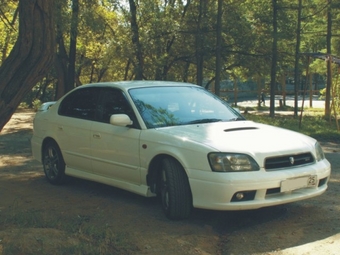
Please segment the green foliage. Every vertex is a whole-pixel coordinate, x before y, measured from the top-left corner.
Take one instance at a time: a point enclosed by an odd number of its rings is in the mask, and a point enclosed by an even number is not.
[[[252,120],[258,122],[275,126],[288,129],[302,133],[321,141],[334,142],[340,142],[340,132],[337,131],[336,124],[334,121],[330,122],[324,119],[321,112],[317,111],[303,117],[301,129],[299,127],[299,118],[295,118],[291,115],[285,115],[279,116],[272,118],[266,115],[250,114],[246,114],[245,116],[248,120]]]
[[[35,99],[32,103],[32,108],[36,111],[39,109],[42,104],[42,103],[39,99]]]
[[[5,59],[6,59],[13,47],[15,43],[17,37],[18,27],[18,23],[16,22],[18,18],[16,13],[17,7],[17,1],[1,1],[0,8],[1,9],[0,18],[0,66]]]
[[[326,88],[322,89],[320,91],[320,99],[324,99],[326,94]]]
[[[20,105],[21,108],[26,108],[26,109],[30,108],[36,111],[37,111],[43,102],[54,101],[54,92],[55,92],[53,84],[46,84],[46,80],[42,83],[38,83],[29,93],[28,92],[22,101]]]
[[[205,81],[213,80],[215,75],[217,1],[201,5],[205,1],[173,1],[135,0],[137,8],[137,20],[139,32],[139,41],[142,47],[143,69],[144,78],[150,80],[171,80],[196,82],[197,74],[198,52],[202,53],[203,61],[203,75]],[[78,85],[92,82],[130,79],[134,79],[136,63],[136,53],[131,31],[129,1],[104,0],[100,1],[79,0],[79,21],[77,41],[76,69]],[[223,3],[222,29],[222,48],[220,52],[222,59],[221,80],[252,80],[257,82],[259,88],[263,88],[264,80],[269,80],[272,51],[272,2],[265,0],[231,0]],[[278,2],[278,76],[293,76],[297,12],[297,1],[284,0]],[[304,0],[302,14],[301,52],[326,52],[327,3],[320,0]],[[18,31],[18,24],[15,17],[17,1],[6,1],[1,4],[2,18],[0,24],[0,60],[5,59],[9,51],[13,47]],[[61,37],[56,39],[64,41],[66,53],[70,44],[71,0],[57,0],[55,4],[56,27]],[[36,94],[36,90],[24,100],[30,107],[35,99],[46,101],[52,100],[58,79],[56,70],[52,70],[44,93]],[[325,77],[326,67],[324,61],[312,59],[309,70]],[[340,29],[340,11],[339,6],[333,3],[332,9],[333,21],[333,35]],[[340,42],[337,37],[333,37],[332,50],[333,55],[340,54]],[[307,59],[301,56],[300,71],[304,70],[307,64]],[[198,23],[200,11],[202,22]],[[202,46],[197,42],[202,40]],[[67,62],[67,56],[62,60]],[[41,83],[38,88],[42,88]]]

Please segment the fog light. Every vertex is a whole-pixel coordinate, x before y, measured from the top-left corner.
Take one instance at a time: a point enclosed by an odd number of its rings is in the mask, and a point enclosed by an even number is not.
[[[242,193],[238,193],[237,192],[236,197],[238,200],[242,200],[244,198],[244,194]]]
[[[250,201],[255,199],[256,191],[257,190],[253,190],[251,191],[238,191],[235,193],[234,193],[232,198],[230,202],[241,202]]]

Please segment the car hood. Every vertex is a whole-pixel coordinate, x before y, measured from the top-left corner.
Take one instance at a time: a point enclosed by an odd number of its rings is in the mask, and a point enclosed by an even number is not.
[[[163,132],[182,141],[183,141],[182,146],[192,146],[192,143],[208,146],[217,151],[226,152],[233,152],[253,154],[274,154],[299,153],[309,151],[314,147],[315,140],[302,134],[288,130],[254,122],[252,121],[234,121],[230,122],[220,122],[203,124],[176,126],[158,129],[159,132]]]

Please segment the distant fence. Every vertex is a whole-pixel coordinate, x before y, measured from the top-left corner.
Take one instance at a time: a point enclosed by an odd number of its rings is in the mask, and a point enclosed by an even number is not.
[[[261,92],[262,91],[247,90],[236,90],[238,91],[230,90],[220,90],[220,96],[234,101],[235,98],[239,99],[252,98],[252,99],[256,98],[260,98]],[[284,97],[285,96],[291,96],[295,95],[295,91],[294,90],[290,90],[282,91],[277,90],[276,92],[275,90],[275,95]],[[319,95],[321,91],[317,90],[311,90],[313,91],[308,90],[306,91],[302,90],[298,90],[298,95],[303,95],[305,92],[305,96],[307,97],[311,95]],[[264,91],[263,92],[267,95],[265,96],[269,96],[270,92],[271,91],[266,90]]]

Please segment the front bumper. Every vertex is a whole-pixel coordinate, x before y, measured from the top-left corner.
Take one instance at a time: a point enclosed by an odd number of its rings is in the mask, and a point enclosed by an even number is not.
[[[217,210],[241,210],[256,209],[264,207],[283,204],[302,200],[320,195],[326,191],[331,171],[331,167],[328,161],[325,159],[315,164],[293,168],[287,170],[283,169],[276,171],[267,172],[263,169],[255,172],[225,173],[208,172],[189,169],[189,180],[193,197],[193,207],[198,208]],[[296,178],[305,177],[308,176],[317,176],[317,186],[301,188],[285,192],[281,192],[281,183],[286,180]],[[235,199],[236,194],[240,192],[246,195],[244,198],[239,200]]]

